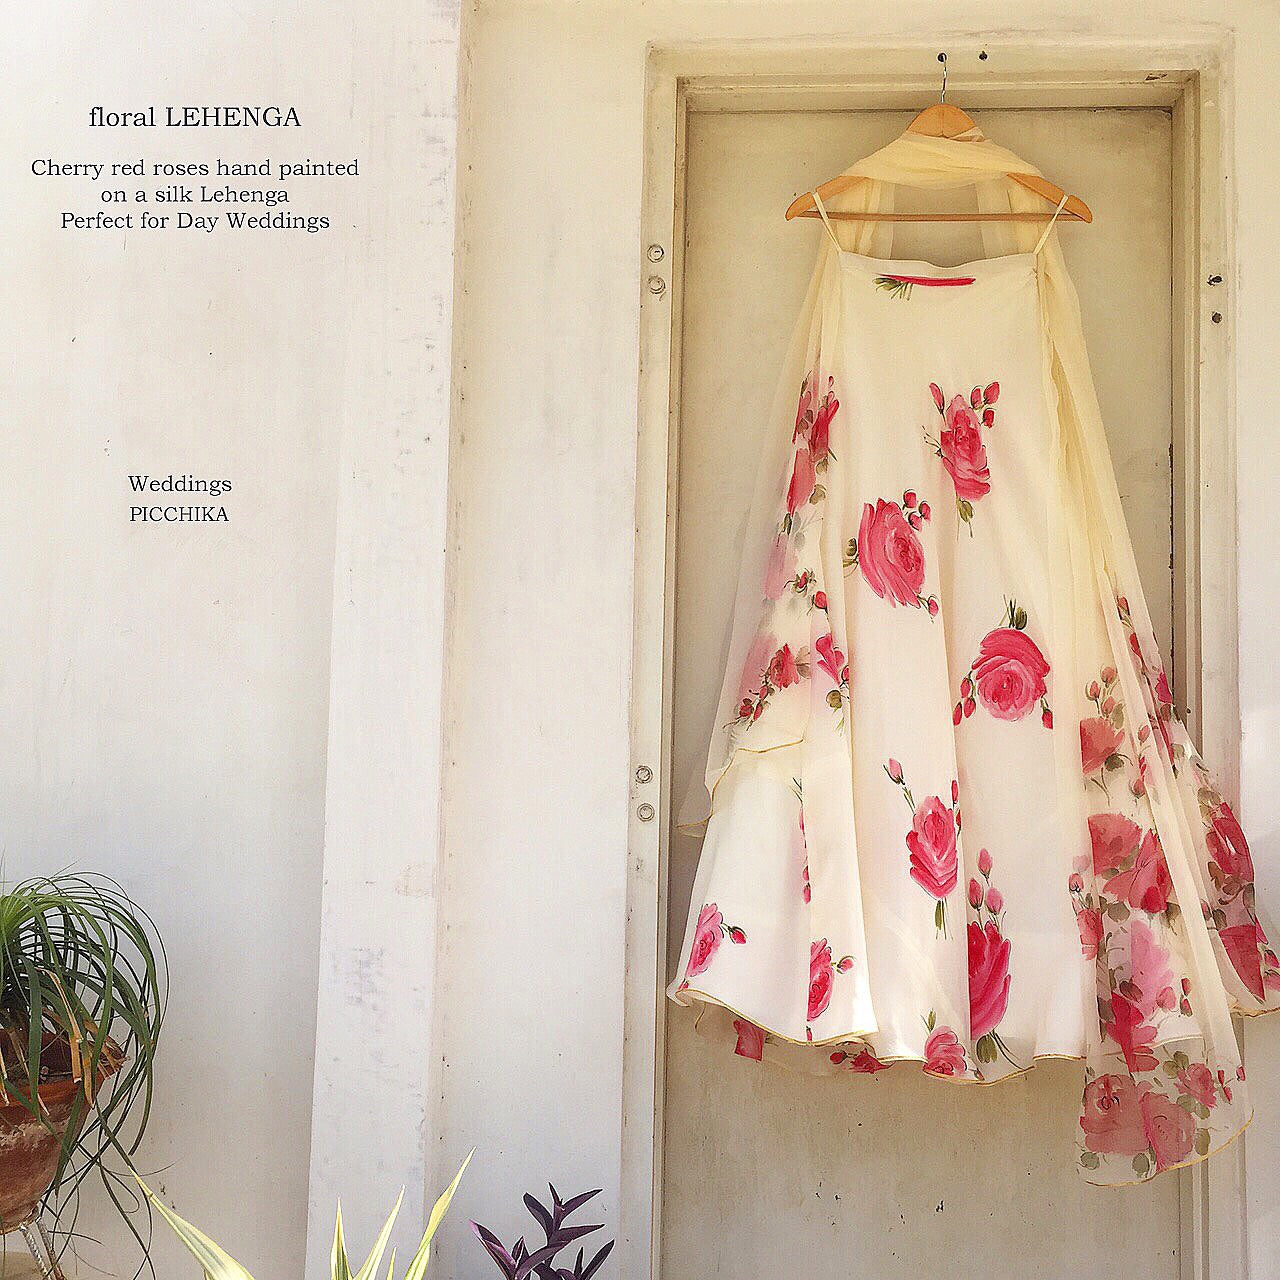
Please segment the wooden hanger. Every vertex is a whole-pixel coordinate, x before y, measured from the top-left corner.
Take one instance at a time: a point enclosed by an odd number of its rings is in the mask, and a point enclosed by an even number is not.
[[[1052,209],[1040,212],[964,212],[910,213],[854,211],[850,212],[828,209],[827,214],[832,221],[938,222],[1039,222],[1052,220],[1054,213]],[[954,139],[977,127],[972,118],[962,110],[945,102],[947,69],[945,54],[939,54],[939,60],[944,65],[941,100],[918,114],[906,131],[925,136]],[[1045,199],[1048,204],[1056,207],[1065,195],[1063,189],[1042,177],[1024,173],[1008,173],[1006,177]],[[839,175],[819,185],[816,193],[825,201],[852,188],[864,180],[860,175]],[[1069,195],[1059,215],[1061,219],[1092,223],[1093,216],[1088,206],[1076,196]],[[808,191],[793,201],[786,211],[786,219],[820,216],[815,204],[813,191]]]

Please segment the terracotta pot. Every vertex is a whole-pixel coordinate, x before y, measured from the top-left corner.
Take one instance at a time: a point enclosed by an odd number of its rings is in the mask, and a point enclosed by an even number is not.
[[[37,1090],[45,1115],[44,1121],[34,1117],[17,1101],[0,1106],[0,1234],[10,1232],[32,1219],[53,1182],[76,1095],[83,1097],[83,1084],[71,1078],[70,1053],[65,1040],[47,1041],[42,1051],[42,1066],[51,1075]],[[100,1060],[97,1088],[122,1065],[123,1057],[110,1041]],[[77,1123],[82,1125],[88,1114],[82,1107]]]

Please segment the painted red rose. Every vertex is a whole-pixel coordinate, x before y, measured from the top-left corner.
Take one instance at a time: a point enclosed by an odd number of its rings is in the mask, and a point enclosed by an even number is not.
[[[1243,832],[1229,804],[1222,800],[1212,813],[1206,839],[1212,859],[1226,875],[1245,884],[1252,884],[1254,877],[1254,870],[1248,845]]]
[[[1166,909],[1172,889],[1172,880],[1156,833],[1148,831],[1143,837],[1133,864],[1128,870],[1118,872],[1105,883],[1105,890],[1134,907],[1152,914],[1158,914]]]
[[[723,939],[723,918],[715,903],[703,905],[698,919],[692,948],[686,971],[687,976],[692,977],[704,972],[710,964]]]
[[[979,656],[973,668],[978,700],[996,718],[1014,722],[1027,714],[1046,693],[1045,677],[1051,669],[1037,645],[1024,631],[1011,627],[1002,627],[989,632],[980,643]]]
[[[737,1039],[734,1052],[739,1056],[757,1061],[762,1060],[765,1033],[759,1026],[744,1019],[735,1019],[732,1024],[737,1034]]]
[[[968,926],[968,957],[970,1004],[970,1036],[976,1040],[994,1029],[1006,1011],[1011,980],[1009,972],[1010,945],[994,922],[988,922],[984,928],[972,920]]]
[[[1119,1046],[1128,1069],[1131,1073],[1154,1070],[1158,1064],[1150,1048],[1156,1039],[1157,1033],[1155,1027],[1146,1022],[1141,1010],[1136,1004],[1118,992],[1113,992],[1111,998],[1111,1019],[1104,1025],[1104,1032]]]
[[[1085,1136],[1085,1147],[1094,1153],[1118,1155],[1131,1158],[1145,1151],[1149,1144],[1144,1124],[1138,1088],[1130,1078],[1108,1073],[1093,1080],[1085,1088],[1080,1126]]]
[[[929,1037],[924,1048],[925,1059],[924,1070],[935,1075],[952,1077],[963,1075],[966,1069],[965,1052],[953,1030],[946,1026],[937,1028]]]
[[[825,938],[811,943],[810,979],[809,984],[807,1018],[811,1022],[821,1015],[829,1005],[834,983],[834,969],[830,947]]]
[[[1076,912],[1076,919],[1080,936],[1082,953],[1085,959],[1095,959],[1102,936],[1102,920],[1100,912],[1095,909],[1082,909]]]
[[[895,605],[899,603],[920,607],[925,570],[924,552],[919,538],[897,504],[878,499],[874,507],[869,503],[864,506],[857,543],[859,566],[866,581],[876,595]]]
[[[1177,1080],[1184,1093],[1190,1096],[1207,1108],[1212,1109],[1217,1103],[1217,1090],[1214,1075],[1204,1063],[1191,1063],[1187,1068],[1177,1074]]]
[[[1143,1094],[1140,1100],[1144,1131],[1155,1160],[1157,1170],[1167,1169],[1185,1161],[1192,1149],[1196,1127],[1195,1118],[1172,1098],[1154,1089]]]
[[[815,459],[825,458],[829,452],[830,425],[839,406],[839,400],[829,393],[818,410],[812,427],[809,433],[809,447]]]
[[[863,1047],[855,1055],[844,1051],[836,1051],[831,1054],[831,1061],[836,1065],[842,1065],[848,1070],[856,1073],[873,1074],[879,1071],[887,1070],[891,1064],[883,1063],[874,1056],[869,1049]]]
[[[1098,875],[1108,875],[1135,851],[1142,838],[1141,828],[1123,815],[1108,813],[1101,813],[1089,816],[1088,825],[1091,841],[1094,872]]]
[[[789,645],[783,645],[774,655],[770,662],[767,672],[767,678],[776,689],[784,689],[798,682],[800,677],[797,661]]]
[[[955,888],[958,878],[957,842],[954,814],[936,795],[925,799],[915,811],[912,828],[905,838],[910,853],[909,872],[912,879],[931,896],[941,901]]]
[[[1123,743],[1123,733],[1114,727],[1109,720],[1101,717],[1092,717],[1080,721],[1081,756],[1083,773],[1088,776],[1101,768]]]
[[[794,467],[788,490],[787,503],[788,513],[794,516],[799,509],[808,502],[814,490],[816,478],[813,457],[808,448],[800,447],[796,453]]]
[[[943,464],[953,481],[957,497],[971,502],[981,498],[990,491],[990,475],[978,417],[962,396],[956,395],[944,410],[945,426],[939,438]]]
[[[1171,707],[1173,699],[1171,689],[1165,672],[1162,668],[1158,674],[1154,686],[1156,699],[1161,707]]]
[[[833,635],[828,634],[815,642],[814,647],[819,655],[818,665],[830,678],[835,685],[840,686],[847,678],[848,672],[843,652],[836,646]]]
[[[1262,948],[1266,940],[1255,922],[1251,920],[1220,930],[1218,935],[1230,961],[1241,981],[1252,995],[1261,1002],[1265,996],[1265,983],[1262,968]]]

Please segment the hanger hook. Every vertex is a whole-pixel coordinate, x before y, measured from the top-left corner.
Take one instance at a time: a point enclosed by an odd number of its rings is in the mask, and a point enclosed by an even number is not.
[[[940,103],[945,104],[945,98],[947,82],[947,74],[948,70],[946,53],[944,52],[938,54],[938,60],[942,65],[942,78],[940,98]]]

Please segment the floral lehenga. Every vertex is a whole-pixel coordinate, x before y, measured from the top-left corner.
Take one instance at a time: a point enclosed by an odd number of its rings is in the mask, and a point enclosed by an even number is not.
[[[709,821],[672,998],[699,1007],[700,1029],[724,1036],[739,1056],[825,1071],[867,1075],[907,1061],[935,1078],[988,1084],[1026,1071],[1045,1056],[1084,1060],[1076,1161],[1089,1182],[1127,1184],[1207,1156],[1239,1133],[1251,1115],[1231,1017],[1280,1005],[1280,967],[1254,903],[1254,870],[1245,836],[1180,722],[1141,592],[1085,359],[1074,295],[1055,241],[1029,249],[1027,224],[1001,224],[988,247],[1007,251],[955,269],[887,259],[884,224],[861,224],[850,233],[855,251],[825,242],[788,363],[774,452],[765,459],[746,547],[729,662],[706,770]],[[894,182],[975,186],[993,208],[1032,208],[1037,200],[1001,177],[1031,166],[981,138],[958,141],[907,136],[856,166],[863,202],[884,209]]]

